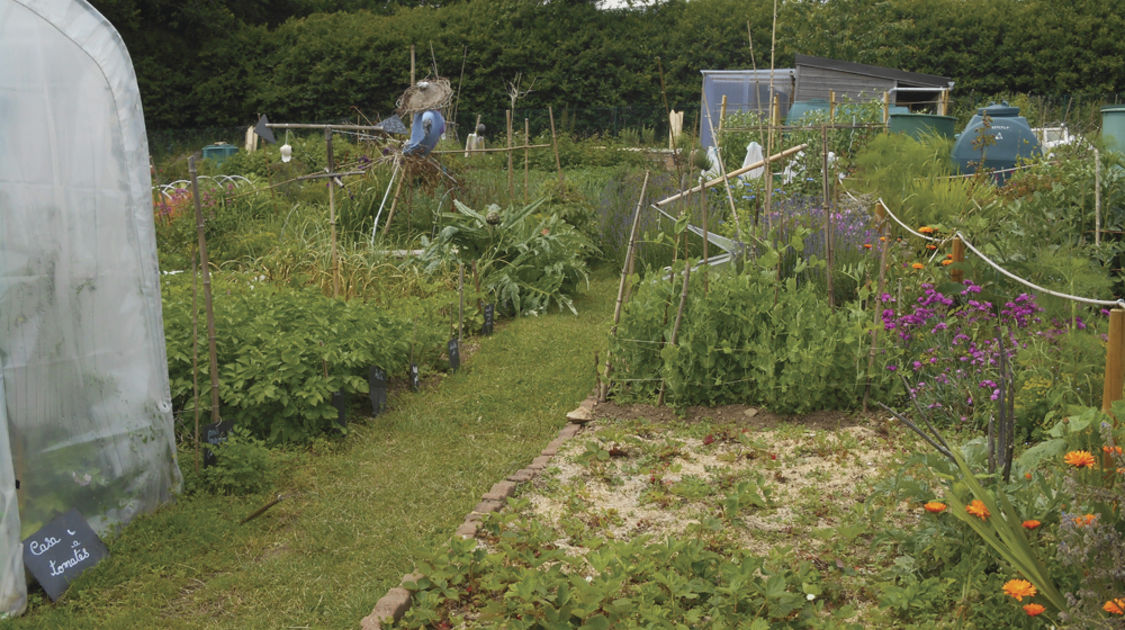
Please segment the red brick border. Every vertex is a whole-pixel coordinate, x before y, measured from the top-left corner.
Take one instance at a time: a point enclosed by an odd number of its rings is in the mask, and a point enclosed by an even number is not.
[[[596,404],[596,399],[591,396],[582,402],[579,408],[568,414],[568,419],[580,411],[587,419],[580,422],[569,421],[559,432],[558,437],[549,443],[528,466],[509,475],[505,479],[493,485],[455,531],[455,535],[465,538],[474,538],[485,515],[499,510],[514,493],[519,484],[528,482],[548,467],[551,460],[565,441],[575,436],[592,415],[592,411]],[[390,589],[376,604],[372,612],[361,621],[361,630],[380,630],[384,621],[400,619],[411,605],[411,593],[402,584],[420,580],[422,574],[412,573],[404,576],[399,586]]]

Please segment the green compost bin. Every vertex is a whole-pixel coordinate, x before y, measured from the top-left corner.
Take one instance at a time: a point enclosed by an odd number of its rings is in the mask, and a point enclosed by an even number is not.
[[[214,161],[216,165],[221,165],[225,159],[237,153],[238,149],[236,146],[226,143],[216,143],[207,146],[202,149],[202,156],[205,160],[209,159]]]
[[[1113,151],[1125,154],[1125,104],[1105,106],[1101,108],[1102,118],[1102,136],[1108,148]]]
[[[905,113],[890,113],[889,128],[890,132],[904,133],[915,139],[919,139],[926,134],[935,134],[945,138],[954,138],[956,117],[931,114]]]

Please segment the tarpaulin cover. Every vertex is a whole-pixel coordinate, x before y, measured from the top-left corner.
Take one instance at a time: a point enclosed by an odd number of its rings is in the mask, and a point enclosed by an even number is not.
[[[181,482],[176,460],[156,258],[147,145],[139,93],[129,55],[113,27],[83,0],[0,0],[0,374],[0,613],[17,614],[25,607],[26,591],[20,541],[58,514],[76,507],[100,534],[169,499]]]

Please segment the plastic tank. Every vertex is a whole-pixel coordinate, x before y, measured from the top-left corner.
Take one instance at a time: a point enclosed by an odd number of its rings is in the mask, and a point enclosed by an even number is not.
[[[890,113],[889,128],[892,132],[904,133],[915,139],[919,139],[925,134],[935,134],[945,138],[954,138],[956,117],[930,114],[896,113]]]
[[[980,108],[959,136],[952,151],[953,162],[961,172],[972,173],[983,167],[990,170],[1001,170],[1014,167],[1019,159],[1028,159],[1041,155],[1040,144],[1024,117],[1019,115],[1019,108],[1002,103]]]
[[[1125,153],[1125,104],[1105,106],[1101,108],[1102,118],[1102,136],[1108,149],[1121,153]]]
[[[828,100],[819,98],[793,102],[785,119],[785,125],[796,125],[805,114],[816,111],[821,111],[828,112],[830,105]]]
[[[214,161],[219,166],[225,159],[237,153],[238,149],[236,146],[225,143],[216,143],[202,148],[202,155],[203,159],[209,159]]]

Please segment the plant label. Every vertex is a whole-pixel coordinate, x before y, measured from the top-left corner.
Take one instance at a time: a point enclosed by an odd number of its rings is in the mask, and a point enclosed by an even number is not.
[[[203,464],[205,468],[216,463],[217,459],[215,455],[206,445],[218,445],[226,441],[228,433],[233,427],[233,423],[228,421],[219,421],[221,422],[211,424],[204,427],[202,436],[204,441],[203,452]]]
[[[52,601],[57,600],[78,576],[108,555],[108,549],[77,510],[71,509],[56,517],[23,542],[23,559],[26,567],[44,589]]]
[[[381,368],[376,366],[371,366],[369,373],[369,395],[372,411],[372,417],[377,416],[386,409],[387,401],[387,390],[388,388],[386,371]]]
[[[336,424],[343,429],[347,424],[347,417],[348,403],[347,396],[342,392],[333,392],[331,399],[332,405],[336,408],[337,412]]]
[[[459,349],[459,343],[457,339],[453,338],[448,342],[447,347],[449,358],[450,372],[456,372],[459,368],[460,364]]]
[[[412,363],[410,366],[410,372],[411,386],[414,391],[419,391],[420,387],[420,376],[419,369],[417,364]]]
[[[483,308],[483,315],[484,321],[481,333],[487,336],[493,334],[494,324],[494,317],[495,305],[490,303],[491,304],[485,304]]]

